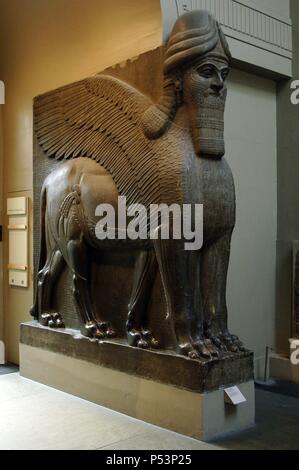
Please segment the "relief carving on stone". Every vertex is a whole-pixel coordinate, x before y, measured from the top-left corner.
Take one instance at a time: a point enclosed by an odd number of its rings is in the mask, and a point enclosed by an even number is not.
[[[233,354],[245,350],[240,340],[228,331],[227,321],[226,288],[231,238],[235,223],[235,193],[232,173],[224,157],[224,112],[227,92],[226,83],[231,58],[227,42],[217,21],[207,11],[193,11],[182,16],[177,20],[165,50],[161,96],[157,102],[133,86],[118,78],[105,74],[92,77],[41,96],[35,100],[35,132],[39,146],[47,157],[61,162],[46,178],[42,187],[40,226],[41,238],[35,302],[30,313],[43,325],[55,328],[64,328],[65,320],[53,303],[53,295],[62,272],[67,267],[72,272],[72,291],[83,334],[96,340],[112,340],[117,334],[108,312],[95,305],[91,294],[92,274],[91,264],[95,253],[106,256],[127,251],[134,257],[135,265],[125,328],[128,345],[138,348],[165,350],[166,346],[159,338],[158,332],[150,328],[148,309],[156,276],[161,277],[167,310],[165,320],[175,339],[173,350],[192,359],[216,359],[226,352]],[[184,249],[184,239],[129,240],[123,239],[99,240],[96,234],[96,207],[100,204],[110,204],[118,211],[118,196],[125,196],[128,204],[142,204],[147,208],[152,204],[204,204],[203,245],[200,250],[190,251]],[[119,286],[115,283],[114,288],[117,296]]]

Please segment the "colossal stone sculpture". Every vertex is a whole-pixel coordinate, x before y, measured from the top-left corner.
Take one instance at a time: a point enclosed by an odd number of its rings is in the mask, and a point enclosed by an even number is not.
[[[128,344],[141,348],[165,348],[148,328],[148,307],[155,278],[158,271],[162,279],[170,326],[174,332],[176,351],[193,359],[218,357],[224,351],[236,353],[244,349],[238,338],[230,333],[227,326],[226,283],[232,233],[235,223],[235,196],[233,178],[229,167],[224,158],[224,111],[227,91],[225,83],[229,70],[230,52],[225,38],[216,20],[207,11],[195,11],[178,18],[166,49],[164,64],[164,85],[160,100],[155,104],[145,94],[119,79],[108,75],[99,75],[39,97],[35,104],[35,127],[38,143],[48,157],[63,161],[44,181],[41,197],[41,235],[40,258],[35,301],[31,314],[44,325],[59,328],[64,328],[64,320],[53,304],[53,290],[65,265],[73,272],[73,292],[78,313],[82,321],[84,334],[99,340],[112,338],[116,335],[108,313],[100,319],[91,294],[91,263],[94,252],[108,254],[124,250],[133,253],[136,263],[126,326]],[[152,204],[204,204],[204,243],[200,251],[185,251],[183,239],[131,240],[99,240],[95,234],[97,206],[102,203],[110,203],[117,210],[118,195],[125,196],[129,204],[141,203],[148,207]]]

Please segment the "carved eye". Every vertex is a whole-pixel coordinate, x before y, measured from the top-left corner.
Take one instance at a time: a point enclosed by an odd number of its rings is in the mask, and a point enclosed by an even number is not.
[[[214,73],[214,69],[210,66],[204,66],[206,67],[199,68],[198,71],[199,75],[200,75],[205,78],[210,78],[212,77]]]

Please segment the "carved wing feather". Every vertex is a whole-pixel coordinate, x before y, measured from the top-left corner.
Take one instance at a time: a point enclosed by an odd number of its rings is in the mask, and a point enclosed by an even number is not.
[[[140,202],[147,205],[161,201],[161,191],[163,175],[170,181],[169,173],[172,169],[173,177],[177,176],[174,163],[170,158],[167,163],[165,159],[165,146],[163,152],[160,148],[162,144],[149,141],[145,136],[140,125],[140,119],[145,110],[152,104],[147,97],[129,85],[111,76],[98,75],[35,98],[34,111],[35,131],[38,141],[46,156],[60,160],[82,157],[88,157],[94,159],[106,168],[112,175],[120,193],[127,196],[129,203]],[[164,159],[160,157],[164,153]]]
[[[130,86],[112,77],[102,75],[86,79],[58,90],[36,98],[35,103],[35,128],[39,142],[48,156],[58,158],[67,158],[66,152],[68,149],[69,157],[73,156],[71,150],[80,152],[79,148],[81,145],[81,154],[88,152],[92,157],[98,149],[96,145],[97,139],[91,132],[97,131],[108,137],[112,135],[117,142],[121,142],[125,135],[125,131],[121,131],[123,126],[128,129],[136,126],[141,113],[149,104],[149,99]]]

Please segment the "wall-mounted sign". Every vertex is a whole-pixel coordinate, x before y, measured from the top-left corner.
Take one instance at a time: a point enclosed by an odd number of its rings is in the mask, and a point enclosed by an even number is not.
[[[0,105],[3,104],[5,104],[5,87],[4,82],[0,80]]]
[[[0,341],[0,365],[4,365],[5,363],[5,349],[3,341]]]
[[[9,274],[9,285],[20,287],[28,287],[28,199],[25,197],[19,197],[15,198],[9,198],[7,201],[7,213],[9,217],[9,223],[8,227],[9,235],[9,262],[8,266]]]

